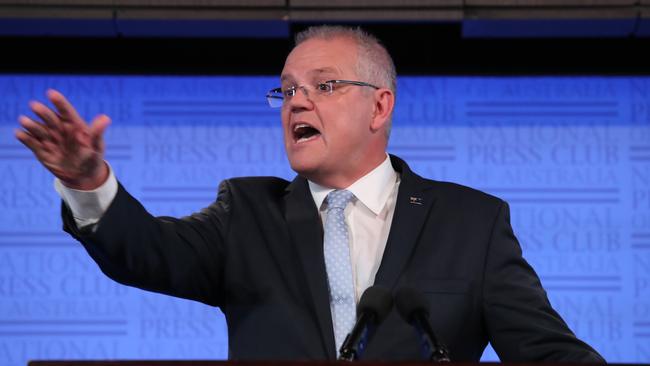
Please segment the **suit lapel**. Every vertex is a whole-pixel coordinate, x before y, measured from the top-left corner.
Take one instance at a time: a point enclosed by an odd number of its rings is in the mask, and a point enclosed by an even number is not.
[[[391,160],[396,171],[402,174],[395,209],[388,239],[381,263],[375,278],[375,284],[392,289],[407,263],[416,244],[421,231],[428,216],[429,212],[435,201],[433,186],[413,173],[401,159],[391,156]]]
[[[288,187],[285,199],[286,206],[285,215],[293,241],[298,253],[309,288],[308,290],[311,295],[316,318],[319,326],[324,349],[329,360],[334,360],[336,356],[330,308],[329,294],[323,249],[323,231],[318,212],[305,179],[298,176]]]

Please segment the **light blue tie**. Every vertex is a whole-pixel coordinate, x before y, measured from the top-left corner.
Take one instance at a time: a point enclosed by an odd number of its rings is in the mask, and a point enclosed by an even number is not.
[[[324,254],[330,293],[330,304],[333,321],[336,349],[337,354],[346,336],[351,330],[354,325],[356,316],[356,305],[350,256],[348,233],[343,210],[353,197],[352,193],[346,190],[335,190],[327,195],[327,214],[324,231]]]

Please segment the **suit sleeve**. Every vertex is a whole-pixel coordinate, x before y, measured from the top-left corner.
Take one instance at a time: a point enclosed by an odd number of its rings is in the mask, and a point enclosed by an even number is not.
[[[190,216],[178,219],[169,217],[154,217],[133,197],[120,184],[116,197],[95,227],[78,228],[68,206],[62,204],[62,211],[64,230],[81,242],[89,254],[107,276],[120,283],[147,290],[198,301],[218,307],[222,302],[223,274],[223,262],[225,254],[225,238],[228,232],[231,207],[230,202],[231,197],[228,180],[220,185],[217,200],[208,207]]]
[[[485,268],[483,295],[483,305],[486,325],[492,345],[501,360],[512,362],[544,361],[581,362],[606,363],[604,359],[588,345],[575,337],[567,325],[552,307],[536,273],[522,256],[522,251],[510,225],[509,208],[507,203],[503,202],[493,225]]]

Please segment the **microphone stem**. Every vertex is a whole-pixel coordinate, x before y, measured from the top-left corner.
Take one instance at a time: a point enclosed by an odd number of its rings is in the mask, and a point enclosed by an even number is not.
[[[416,311],[413,316],[415,321],[416,327],[420,333],[423,352],[427,360],[437,363],[443,363],[450,362],[450,360],[447,349],[438,340],[430,325],[428,317],[421,311]]]
[[[356,361],[363,352],[366,345],[365,335],[368,327],[374,320],[374,315],[370,312],[362,312],[350,333],[346,337],[340,349],[340,353],[339,360],[348,361]]]

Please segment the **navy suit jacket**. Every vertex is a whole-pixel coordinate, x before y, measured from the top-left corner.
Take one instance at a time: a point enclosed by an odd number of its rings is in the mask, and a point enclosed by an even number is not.
[[[149,290],[198,301],[221,308],[227,320],[231,359],[265,359],[334,360],[336,356],[323,251],[323,231],[318,212],[305,179],[297,176],[292,182],[270,177],[228,179],[221,183],[216,201],[201,211],[185,218],[153,217],[122,187],[95,230],[78,230],[68,208],[63,206],[64,229],[80,241],[105,274],[121,283]],[[590,347],[576,338],[550,304],[535,272],[522,257],[521,250],[510,225],[508,205],[500,199],[463,186],[424,179],[413,173],[401,159],[391,156],[393,166],[401,178],[394,216],[385,251],[374,283],[395,291],[403,285],[419,289],[429,300],[432,327],[449,349],[453,361],[478,361],[489,340],[503,361],[558,361],[603,362],[602,358]],[[420,355],[415,331],[393,311],[377,330],[364,355],[365,359],[396,360],[418,360]]]

